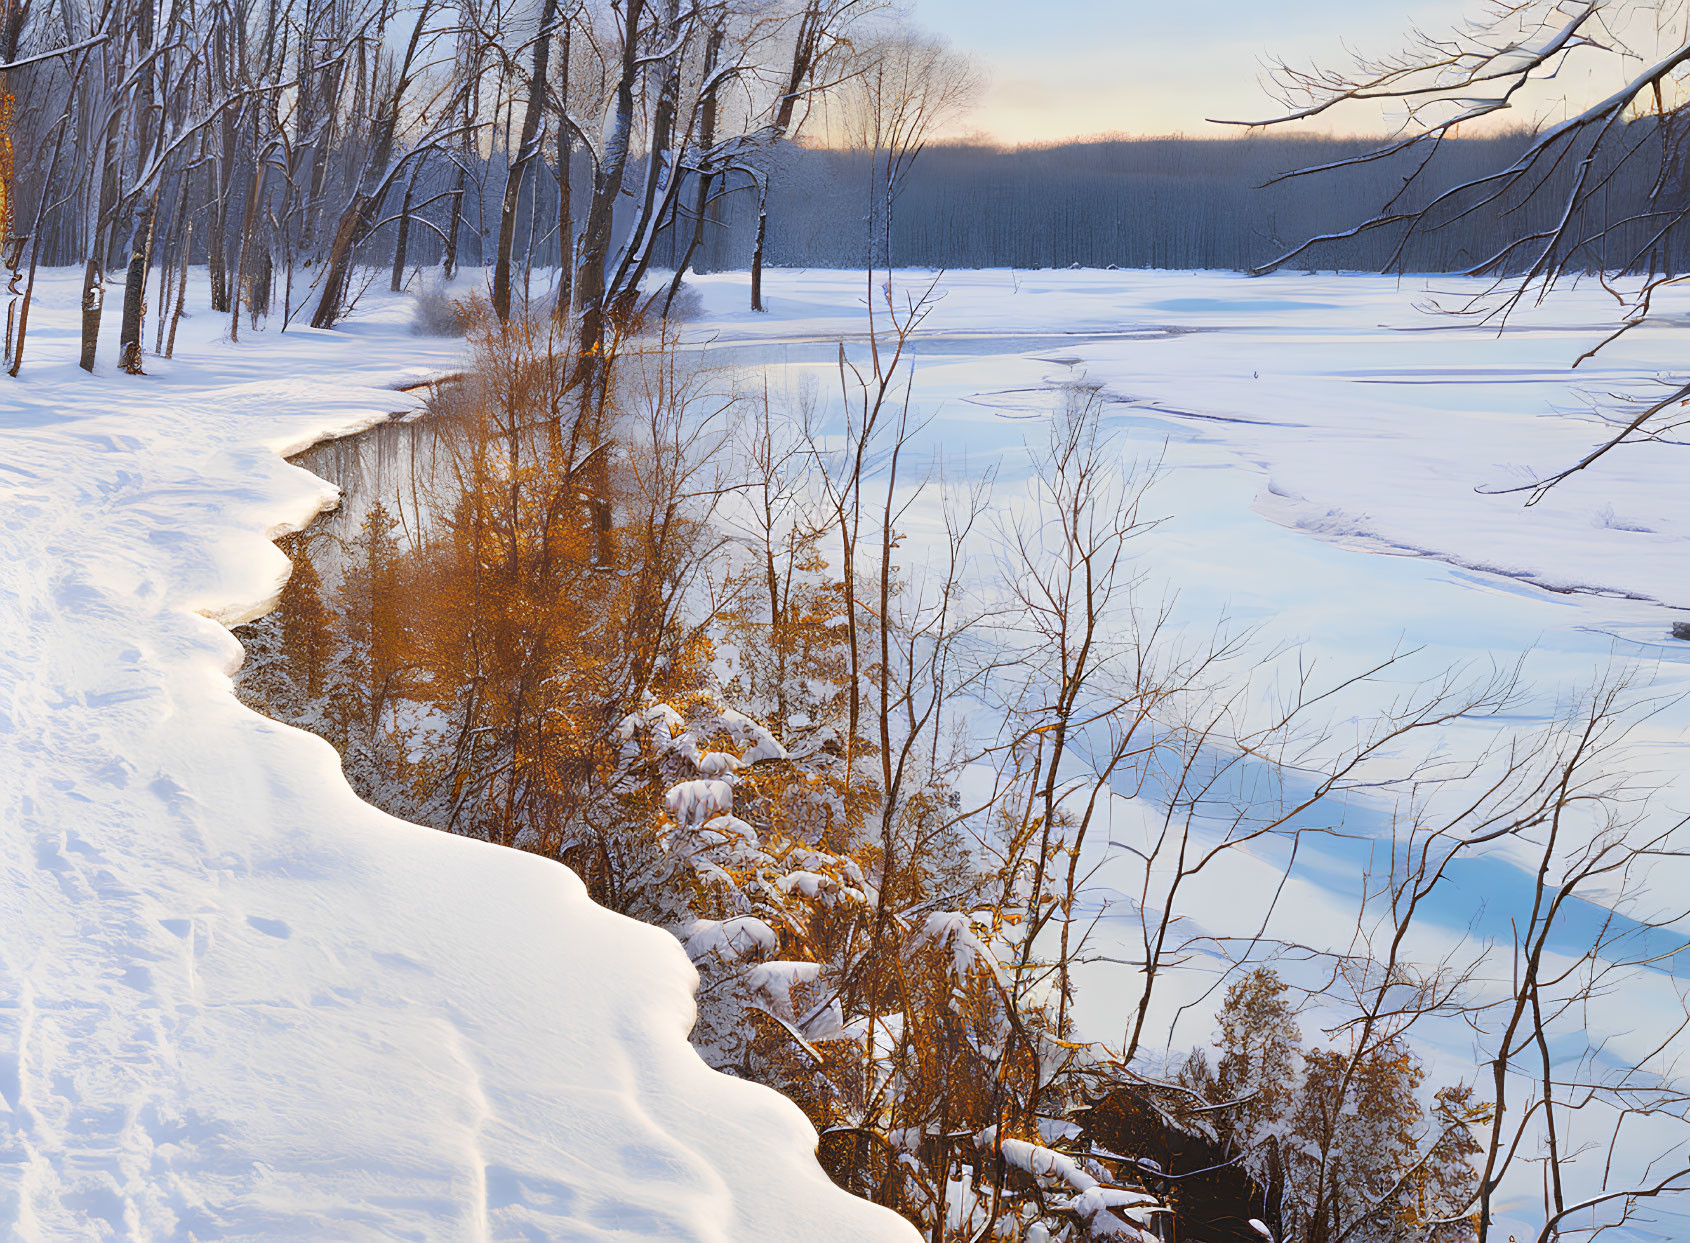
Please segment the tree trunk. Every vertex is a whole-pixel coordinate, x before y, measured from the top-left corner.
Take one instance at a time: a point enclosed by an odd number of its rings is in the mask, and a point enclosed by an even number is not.
[[[759,184],[757,227],[751,269],[750,304],[752,312],[765,312],[762,296],[762,279],[766,233],[767,212],[766,207],[767,190],[766,183]]]
[[[21,278],[20,265],[26,239],[14,235],[8,212],[0,212],[0,246],[5,252],[0,258],[0,278],[5,286],[6,320],[4,346],[4,364],[9,370],[15,358],[15,336],[19,331],[19,282]],[[9,207],[12,202],[10,184],[0,188],[4,203]]]
[[[634,85],[640,71],[637,34],[644,9],[644,0],[628,0],[621,60],[609,133],[605,137],[601,162],[595,172],[593,194],[580,243],[575,275],[577,304],[581,311],[578,350],[588,370],[604,344],[606,267],[610,246],[613,209],[621,191],[629,150],[635,99]]]
[[[491,300],[492,309],[501,322],[509,319],[511,301],[511,279],[510,270],[520,192],[525,171],[535,152],[535,141],[544,106],[546,77],[551,39],[550,31],[556,12],[557,0],[543,0],[539,26],[539,35],[535,43],[527,100],[521,125],[518,151],[508,164],[500,221],[500,229],[494,267]]]
[[[619,310],[617,303],[632,309],[655,249],[656,240],[665,220],[672,219],[680,182],[678,145],[673,132],[679,105],[680,62],[685,56],[685,40],[680,33],[682,21],[697,21],[696,9],[682,15],[679,0],[669,0],[661,37],[676,50],[662,61],[662,74],[651,122],[646,158],[645,183],[640,202],[640,212],[625,246],[606,301],[610,310]]]
[[[692,268],[695,254],[702,240],[706,217],[709,210],[710,193],[715,177],[712,172],[702,171],[698,174],[698,191],[695,202],[693,228],[684,250],[678,255],[664,305],[663,314],[667,318],[671,306],[682,285],[685,274]]]
[[[775,118],[775,126],[780,136],[785,136],[790,128],[805,83],[813,69],[821,37],[825,29],[824,14],[819,0],[809,0],[801,17],[794,45],[791,65]]]
[[[256,150],[253,176],[244,213],[230,305],[230,341],[238,340],[239,319],[244,282],[246,278],[249,251],[253,242],[258,206],[263,190],[265,167],[265,151]],[[256,146],[257,135],[255,131],[254,138]]]
[[[357,187],[342,212],[329,253],[321,297],[311,322],[314,328],[331,329],[343,313],[345,296],[350,280],[355,249],[372,222],[373,211],[385,197],[393,179],[403,170],[404,158],[389,167],[406,89],[426,26],[430,4],[425,0],[421,15],[411,33],[409,44],[387,84],[389,93],[382,99]],[[362,99],[364,77],[360,60],[357,96]]]
[[[210,222],[207,244],[211,310],[221,313],[228,311],[230,298],[226,250],[227,187],[223,167],[226,161],[219,159],[214,162],[208,171],[211,178],[214,196],[210,205]]]
[[[347,285],[350,279],[354,244],[364,212],[364,204],[356,198],[343,216],[328,256],[322,296],[312,320],[312,327],[322,329],[332,328],[340,315]]]
[[[152,230],[153,206],[144,203],[136,213],[128,245],[129,251],[120,334],[119,365],[125,373],[142,376],[142,327],[148,254]]]
[[[662,312],[666,318],[702,239],[715,174],[711,164],[711,153],[716,141],[717,93],[713,84],[700,103],[699,146],[702,156],[700,163],[692,232],[684,250],[676,259],[675,268]],[[719,23],[711,29],[706,48],[704,70],[707,80],[714,82],[713,74],[724,35],[723,26]]]
[[[522,263],[522,284],[523,304],[525,312],[531,304],[531,281],[534,257],[534,246],[540,203],[539,197],[540,177],[537,175],[529,179],[529,224]]]
[[[176,285],[176,300],[170,323],[169,334],[165,344],[164,356],[168,358],[172,357],[178,324],[184,313],[189,259],[191,251],[193,227],[191,217],[187,222],[185,235],[180,254],[180,269]]]
[[[557,227],[559,242],[559,277],[552,313],[555,322],[563,323],[570,315],[573,292],[574,235],[573,224],[571,173],[574,133],[568,116],[571,28],[566,24],[561,52],[562,58],[562,78],[559,95],[558,175],[559,179],[559,197]]]
[[[444,246],[443,277],[448,282],[455,278],[458,262],[459,235],[462,227],[463,214],[462,210],[466,178],[464,166],[460,163],[456,171],[453,190],[449,200],[448,221]]]
[[[100,285],[97,253],[90,253],[86,260],[81,301],[82,321],[81,349],[79,365],[83,370],[92,373],[95,363],[101,314],[102,289]],[[96,230],[94,250],[97,252],[101,234]]]
[[[258,268],[253,277],[248,298],[249,322],[255,327],[259,316],[268,316],[272,307],[274,264],[273,257],[267,247],[262,247],[257,260]]]
[[[9,349],[7,373],[14,378],[18,376],[23,355],[30,307],[39,254],[39,244],[31,244],[30,249],[30,261],[27,276],[18,309],[16,338]]]
[[[95,362],[104,296],[103,281],[106,248],[111,244],[112,221],[117,209],[117,176],[113,162],[108,159],[103,173],[85,269],[82,298],[82,332],[80,366],[91,374]],[[115,149],[120,114],[115,107],[110,111],[101,153],[108,155]]]
[[[406,259],[411,206],[416,182],[416,175],[414,171],[412,177],[408,179],[402,200],[396,232],[394,257],[390,279],[390,292],[401,293],[404,284],[403,277]]]
[[[679,72],[673,55],[662,63],[662,74],[650,125],[644,182],[640,200],[640,211],[616,275],[614,283],[618,292],[637,288],[638,277],[633,270],[644,266],[641,257],[650,253],[662,213],[656,209],[657,197],[666,172],[672,180],[678,174],[679,152],[675,152],[672,164],[667,158],[674,148],[674,126],[678,108]],[[669,0],[662,38],[673,40],[679,18],[679,0]]]
[[[553,318],[559,322],[565,321],[571,312],[574,288],[573,269],[575,254],[571,187],[569,181],[570,142],[567,136],[562,140],[558,218],[557,225],[559,237],[559,268],[558,283],[553,309]]]
[[[179,255],[184,245],[184,227],[188,220],[190,176],[185,173],[180,176],[180,192],[175,210],[167,225],[161,256],[154,353],[158,355],[163,353],[166,327]]]
[[[10,96],[7,90],[8,75],[0,71],[0,264],[4,269],[6,313],[4,363],[10,369],[14,355],[14,333],[17,327],[20,266],[25,239],[16,236],[17,226]],[[22,30],[23,5],[7,2],[0,10],[0,59],[9,62],[16,58],[16,46]]]

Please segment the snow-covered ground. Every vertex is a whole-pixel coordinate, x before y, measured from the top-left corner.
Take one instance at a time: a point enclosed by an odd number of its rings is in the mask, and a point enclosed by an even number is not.
[[[796,1107],[772,1092],[710,1072],[688,1047],[694,973],[672,937],[593,907],[574,875],[555,863],[392,821],[352,796],[329,744],[255,716],[235,701],[229,679],[242,654],[223,624],[254,616],[274,595],[288,567],[266,536],[303,524],[332,497],[325,484],[283,463],[279,453],[405,407],[393,381],[455,364],[457,345],[411,337],[402,305],[376,301],[344,332],[247,332],[238,346],[221,341],[227,324],[204,312],[185,322],[174,361],[153,361],[146,379],[112,375],[113,337],[93,378],[75,369],[75,285],[68,273],[40,281],[22,380],[0,382],[0,1236],[23,1239],[142,1238],[849,1240],[913,1237],[893,1216],[832,1188],[813,1156],[815,1135]]]
[[[1569,290],[1517,317],[1508,332],[1429,312],[1484,288],[1456,278],[1405,280],[1351,274],[1253,279],[1226,273],[969,271],[947,273],[916,344],[914,392],[931,446],[976,474],[991,466],[1010,493],[1052,404],[1049,385],[1079,378],[1102,386],[1126,457],[1163,463],[1148,508],[1168,521],[1138,548],[1150,598],[1178,598],[1178,618],[1199,631],[1223,616],[1257,629],[1262,650],[1293,646],[1336,679],[1399,651],[1412,652],[1391,678],[1345,704],[1359,713],[1450,667],[1484,670],[1520,661],[1535,703],[1502,721],[1469,722],[1465,746],[1480,747],[1497,730],[1547,721],[1565,698],[1617,668],[1663,699],[1690,693],[1690,642],[1670,638],[1672,623],[1690,618],[1690,447],[1663,442],[1619,450],[1528,508],[1523,495],[1495,492],[1571,464],[1606,434],[1593,412],[1613,394],[1649,394],[1690,347],[1690,298],[1662,305],[1658,323],[1638,330],[1574,372],[1573,359],[1614,326],[1615,300],[1598,286]],[[768,280],[769,316],[746,312],[742,276],[697,277],[708,314],[696,327],[722,358],[766,361],[779,375],[814,374],[824,395],[835,385],[835,340],[862,331],[868,291],[860,274],[775,272]],[[1676,820],[1690,811],[1690,705],[1676,704],[1639,726],[1627,761],[1662,788],[1656,815]],[[919,291],[932,276],[901,273],[896,287]]]
[[[1606,436],[1613,395],[1658,396],[1663,373],[1690,353],[1690,301],[1662,304],[1657,319],[1573,371],[1572,361],[1615,326],[1616,301],[1594,283],[1519,314],[1508,332],[1431,313],[1483,288],[1465,280],[1290,274],[1257,280],[1220,273],[948,272],[916,346],[914,398],[930,421],[924,438],[970,475],[995,468],[999,492],[1012,496],[1053,402],[1048,386],[1077,378],[1102,386],[1127,456],[1164,462],[1148,508],[1168,522],[1138,549],[1150,599],[1174,598],[1180,627],[1200,635],[1222,615],[1257,629],[1260,650],[1291,648],[1330,681],[1406,651],[1392,674],[1345,697],[1339,716],[1375,712],[1418,680],[1458,667],[1479,675],[1520,662],[1524,699],[1508,716],[1456,722],[1436,740],[1447,755],[1473,755],[1511,731],[1530,732],[1595,681],[1623,670],[1657,711],[1640,714],[1621,762],[1638,782],[1659,788],[1649,819],[1663,829],[1690,814],[1690,643],[1669,637],[1674,621],[1690,620],[1690,448],[1666,441],[1621,449],[1528,508],[1513,488],[1570,465]],[[1262,842],[1187,891],[1184,933],[1253,934],[1277,897],[1269,936],[1339,951],[1350,943],[1363,869],[1392,829],[1388,803],[1353,797],[1342,810],[1350,840],[1309,839],[1283,885],[1284,844]],[[862,331],[868,291],[860,274],[775,272],[767,278],[768,316],[745,311],[743,277],[700,277],[707,312],[696,327],[722,358],[764,364],[791,383],[808,372],[823,395],[837,390],[834,341]],[[1136,891],[1148,806],[1121,803],[1107,844],[1093,842],[1094,964],[1079,981],[1078,1020],[1086,1036],[1118,1043],[1139,992]],[[1456,876],[1430,911],[1417,947],[1429,957],[1508,932],[1530,891],[1514,853],[1503,850]],[[1667,962],[1632,974],[1587,1016],[1596,1065],[1643,1058],[1683,1020],[1682,987]],[[1209,1039],[1219,963],[1197,959],[1164,986],[1154,1031],[1174,1056]],[[1419,1031],[1433,1083],[1473,1077],[1475,1048],[1463,1027]],[[1678,911],[1690,877],[1683,855],[1653,861],[1644,910]],[[1619,1148],[1640,1167],[1687,1142],[1683,1129],[1641,1125]],[[1584,952],[1604,912],[1595,906],[1572,910],[1554,952]],[[1690,1222],[1664,1213],[1658,1238],[1684,1238]],[[1676,1041],[1648,1065],[1665,1070],[1685,1049]],[[1591,1187],[1599,1169],[1569,1170],[1569,1186]],[[916,290],[931,277],[902,273],[896,288]],[[1683,946],[1690,928],[1674,928],[1661,947]]]
[[[1399,649],[1418,649],[1403,676],[1527,656],[1529,680],[1547,692],[1578,687],[1620,664],[1663,693],[1690,690],[1690,642],[1670,638],[1673,622],[1690,620],[1690,445],[1658,442],[1620,449],[1527,508],[1524,494],[1496,492],[1571,464],[1608,433],[1592,410],[1612,408],[1611,394],[1652,394],[1690,347],[1690,296],[1663,304],[1656,320],[1574,371],[1572,360],[1614,326],[1615,300],[1597,286],[1568,290],[1517,317],[1508,333],[1427,312],[1433,301],[1453,305],[1482,286],[1452,278],[1284,275],[1257,280],[1224,273],[971,271],[947,273],[915,347],[915,400],[930,421],[923,436],[949,463],[1014,481],[1026,471],[1025,443],[1037,440],[1055,383],[1079,379],[1102,386],[1126,457],[1164,463],[1149,507],[1167,523],[1139,549],[1152,591],[1178,596],[1181,616],[1200,627],[1223,615],[1260,630],[1263,648],[1296,643],[1336,671],[1360,669]],[[837,387],[834,341],[862,330],[867,292],[860,274],[777,271],[769,276],[770,315],[745,312],[743,276],[698,277],[708,314],[696,327],[723,359],[762,362],[787,378],[813,374],[824,397]],[[1669,712],[1644,730],[1660,772],[1690,778],[1690,714]],[[932,278],[900,273],[899,289],[916,289]],[[1690,785],[1667,804],[1690,811]]]
[[[1667,442],[1623,448],[1527,508],[1524,494],[1496,492],[1571,464],[1608,433],[1592,411],[1612,408],[1611,394],[1652,394],[1690,347],[1690,297],[1662,305],[1658,319],[1574,371],[1572,360],[1614,326],[1615,300],[1597,286],[1567,291],[1516,318],[1508,333],[1427,312],[1429,303],[1453,304],[1483,286],[1453,278],[1394,279],[1359,275],[1244,277],[1218,272],[949,272],[915,346],[915,400],[930,421],[922,436],[954,469],[996,470],[1002,492],[1012,494],[1052,404],[1050,385],[1079,378],[1102,387],[1126,458],[1163,463],[1147,508],[1166,523],[1137,549],[1149,596],[1177,598],[1179,618],[1199,629],[1224,616],[1258,631],[1262,650],[1294,644],[1336,676],[1412,650],[1381,695],[1451,667],[1485,668],[1522,659],[1544,720],[1561,697],[1620,667],[1662,697],[1690,691],[1690,642],[1670,638],[1673,623],[1690,620],[1690,446]],[[769,279],[770,316],[745,312],[742,276],[698,277],[708,314],[696,327],[723,359],[761,362],[788,379],[810,373],[824,396],[837,386],[834,341],[862,330],[867,292],[860,274],[774,272]],[[1690,812],[1690,711],[1669,708],[1639,730],[1634,764],[1667,780],[1663,811]],[[929,277],[899,274],[899,289],[919,288]]]
[[[228,690],[239,649],[222,626],[263,609],[286,570],[265,534],[304,523],[329,497],[276,453],[402,407],[393,380],[454,365],[455,345],[408,336],[401,304],[373,298],[343,332],[248,332],[232,347],[209,315],[187,321],[176,359],[137,379],[75,371],[71,280],[54,275],[40,292],[23,381],[0,384],[0,816],[6,873],[0,947],[0,1229],[23,1235],[806,1238],[895,1236],[897,1223],[826,1186],[798,1111],[769,1094],[707,1073],[686,1048],[691,970],[667,937],[593,909],[569,873],[538,860],[398,824],[353,799],[326,744],[246,713]],[[1357,276],[953,272],[916,348],[916,391],[934,447],[1013,488],[1056,381],[1100,383],[1130,452],[1166,461],[1152,501],[1169,520],[1142,552],[1151,590],[1178,597],[1181,622],[1201,628],[1223,613],[1259,628],[1264,649],[1292,643],[1337,675],[1411,648],[1397,685],[1456,664],[1523,664],[1537,702],[1513,720],[1466,723],[1447,745],[1480,747],[1497,729],[1529,726],[1617,661],[1663,697],[1690,691],[1690,645],[1667,637],[1690,603],[1690,517],[1683,447],[1660,443],[1621,451],[1528,510],[1504,489],[1568,464],[1603,435],[1589,410],[1610,392],[1650,393],[1659,371],[1690,353],[1690,317],[1679,303],[1574,374],[1569,363],[1612,324],[1615,303],[1593,287],[1524,314],[1507,336],[1424,313],[1425,301],[1472,287]],[[766,278],[771,315],[748,313],[742,274],[698,278],[706,312],[694,327],[720,359],[831,383],[837,338],[861,333],[866,288],[860,275],[774,271]],[[1654,814],[1664,823],[1690,810],[1690,709],[1678,702],[1644,724],[1627,762],[1664,786]],[[1342,934],[1356,861],[1316,852],[1288,888],[1282,935]],[[1241,861],[1192,918],[1212,931],[1252,922],[1280,864],[1268,851]],[[1083,987],[1081,1023],[1112,1040],[1135,990],[1131,966],[1101,964]],[[1683,1005],[1666,973],[1608,1009],[1631,1039]],[[1474,904],[1504,910],[1514,877],[1503,862],[1472,879]],[[1101,911],[1129,864],[1121,837],[1094,862]],[[1652,879],[1665,895],[1690,890],[1680,860],[1661,860]],[[1168,1034],[1175,1050],[1206,1039],[1207,1006]],[[1437,913],[1453,936],[1469,912]]]
[[[1597,286],[1560,291],[1544,306],[1518,312],[1505,335],[1472,320],[1432,314],[1431,307],[1454,307],[1484,286],[1455,278],[1395,279],[1353,274],[1252,279],[1226,273],[966,271],[942,274],[936,308],[922,326],[917,397],[937,417],[936,438],[979,461],[1019,446],[1024,431],[1014,420],[1041,407],[1025,383],[1084,378],[1103,386],[1136,437],[1224,448],[1255,485],[1254,509],[1282,526],[1346,548],[1436,559],[1485,575],[1558,591],[1627,596],[1669,605],[1690,621],[1687,517],[1681,483],[1690,458],[1686,443],[1642,444],[1619,450],[1528,509],[1521,494],[1494,495],[1570,464],[1606,435],[1595,414],[1613,393],[1655,396],[1690,337],[1690,294],[1662,304],[1655,319],[1573,371],[1576,356],[1615,326],[1616,301]],[[778,271],[769,276],[771,315],[754,316],[743,309],[743,278],[731,273],[694,279],[706,294],[707,317],[696,326],[723,347],[762,345],[787,361],[831,366],[836,339],[863,331],[866,290],[860,274]],[[1628,637],[1655,643],[1664,633],[1661,614],[1627,614],[1645,623]],[[1260,591],[1227,576],[1222,594],[1244,608]],[[900,293],[925,283],[900,273]]]

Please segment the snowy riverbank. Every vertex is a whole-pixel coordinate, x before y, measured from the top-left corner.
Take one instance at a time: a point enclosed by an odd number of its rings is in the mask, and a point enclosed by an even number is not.
[[[39,283],[23,379],[0,383],[0,1070],[0,1233],[19,1238],[98,1237],[856,1239],[910,1237],[896,1218],[832,1188],[813,1157],[814,1134],[796,1107],[771,1092],[709,1072],[688,1047],[693,971],[672,937],[594,908],[574,876],[555,863],[395,822],[353,798],[327,743],[259,718],[235,702],[228,680],[241,652],[223,625],[262,610],[287,570],[267,536],[305,522],[332,498],[323,483],[284,464],[277,453],[385,416],[407,401],[387,384],[454,364],[461,344],[412,338],[401,306],[378,303],[344,332],[256,332],[230,347],[221,316],[186,320],[174,361],[150,360],[146,379],[113,375],[114,336],[94,378],[75,370],[73,279],[53,273]]]
[[[254,331],[233,347],[208,313],[185,322],[176,358],[135,379],[74,369],[73,279],[54,275],[39,292],[23,379],[0,390],[0,821],[5,824],[0,974],[0,1223],[22,1235],[481,1237],[518,1233],[717,1239],[902,1237],[898,1223],[826,1185],[803,1117],[773,1095],[708,1073],[686,1047],[691,970],[669,936],[598,911],[561,867],[397,823],[354,799],[327,744],[247,713],[228,689],[241,653],[223,626],[262,612],[287,570],[266,536],[304,524],[332,495],[277,454],[381,418],[408,403],[390,384],[456,366],[462,344],[410,336],[405,303],[378,296],[337,333]],[[1666,636],[1690,602],[1690,542],[1679,445],[1629,448],[1531,508],[1493,491],[1567,464],[1602,435],[1581,394],[1648,393],[1662,361],[1682,357],[1690,320],[1673,312],[1574,373],[1568,367],[1612,315],[1600,289],[1551,302],[1507,337],[1422,314],[1423,290],[1374,277],[954,272],[917,348],[915,400],[932,419],[923,437],[971,475],[991,467],[1010,494],[1025,470],[1023,440],[1050,409],[1049,383],[1080,377],[1102,386],[1131,453],[1164,461],[1152,501],[1169,518],[1143,553],[1147,582],[1195,633],[1223,612],[1337,673],[1413,648],[1387,693],[1452,665],[1522,664],[1534,706],[1506,722],[1458,722],[1444,741],[1456,749],[1547,720],[1559,700],[1617,662],[1663,698],[1690,689],[1690,647]],[[863,330],[860,274],[772,272],[770,316],[744,311],[744,275],[699,277],[705,314],[689,328],[720,361],[766,368],[777,384],[831,383],[838,338]],[[1191,928],[1221,934],[1256,922],[1263,902],[1282,892],[1276,934],[1314,944],[1345,936],[1357,857],[1311,849],[1282,889],[1276,852],[1247,855],[1186,912]],[[1626,760],[1659,786],[1662,823],[1690,809],[1690,712],[1679,702],[1642,724]],[[1091,865],[1101,947],[1130,944],[1131,811]],[[1080,1017],[1089,1034],[1112,1037],[1136,991],[1129,958],[1103,956],[1084,983]],[[1504,921],[1518,872],[1502,857],[1456,892],[1473,906],[1432,912],[1438,935],[1465,936],[1475,910]],[[1659,1019],[1612,1033],[1616,1053],[1641,1045],[1680,1003],[1663,971],[1628,989],[1611,1013]],[[1169,995],[1169,1049],[1205,1041],[1212,1004],[1173,1014],[1213,981],[1201,970]],[[1432,1056],[1437,1074],[1472,1073],[1460,1032]],[[1680,858],[1652,865],[1663,894],[1684,886]],[[1349,823],[1360,843],[1388,826],[1357,805]]]

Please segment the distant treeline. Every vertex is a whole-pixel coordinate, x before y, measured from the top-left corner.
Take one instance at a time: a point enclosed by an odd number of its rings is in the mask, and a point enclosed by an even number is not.
[[[1402,223],[1355,231],[1381,209],[1410,212],[1443,190],[1506,169],[1530,143],[1529,134],[1445,140],[1400,203],[1391,203],[1424,156],[1407,154],[1286,178],[1291,171],[1336,165],[1374,150],[1370,140],[1253,136],[1219,139],[1123,138],[1014,149],[949,144],[924,150],[901,184],[892,209],[891,261],[900,267],[1069,267],[1251,270],[1269,264],[1315,238],[1340,234],[1295,256],[1292,268],[1460,272],[1499,259],[1509,271],[1508,245],[1552,224],[1559,198],[1546,193],[1525,204],[1472,192],[1405,240]],[[886,263],[883,201],[870,174],[871,154],[782,144],[767,154],[766,264],[787,267],[851,268]],[[379,226],[359,249],[361,261],[387,267],[403,244],[402,266],[413,271],[442,266],[450,218],[443,205],[461,193],[456,259],[474,266],[493,260],[507,160],[498,150],[469,164],[467,181],[457,181],[450,165],[420,169],[411,184],[393,186]],[[1611,144],[1632,154],[1607,171],[1606,222],[1630,220],[1585,247],[1573,267],[1690,271],[1690,237],[1678,226],[1651,235],[1651,203],[1682,202],[1690,191],[1671,158],[1664,177],[1656,139],[1638,133],[1645,119]],[[693,271],[744,270],[756,244],[759,195],[750,175],[718,177],[695,244],[692,214],[656,231],[653,265],[673,267],[693,244]],[[514,211],[518,269],[559,263],[559,186],[555,168],[530,182]],[[41,241],[47,263],[71,263],[88,249],[87,220],[81,212],[50,212]],[[192,181],[187,208],[236,219],[245,211],[245,187],[236,180],[222,201]],[[230,253],[219,257],[232,269],[237,237],[215,230],[191,236],[193,262],[209,261],[208,242]],[[578,151],[570,177],[575,202],[592,194],[591,163]],[[615,210],[617,239],[630,233],[637,205],[626,199]],[[418,218],[438,217],[432,228],[400,230],[409,199]],[[693,200],[696,178],[688,174],[679,199]],[[635,159],[628,180],[644,181],[644,161]],[[1587,233],[1596,238],[1604,221],[1591,219]]]
[[[1471,192],[1405,239],[1404,223],[1354,231],[1381,210],[1407,213],[1444,191],[1508,168],[1531,141],[1525,132],[1491,137],[1445,140],[1399,203],[1391,200],[1425,157],[1417,152],[1286,178],[1284,174],[1360,158],[1376,148],[1372,140],[1261,136],[1216,139],[1121,138],[1012,150],[980,145],[932,146],[915,161],[892,205],[891,259],[896,265],[937,268],[1010,267],[1027,268],[1094,267],[1249,270],[1266,266],[1316,237],[1350,234],[1319,243],[1292,260],[1298,269],[1461,271],[1496,260],[1509,270],[1519,270],[1507,248],[1523,235],[1552,226],[1559,198],[1545,193],[1528,203]],[[768,157],[765,260],[773,266],[847,268],[885,262],[884,204],[869,173],[870,154],[784,145]],[[1605,223],[1635,219],[1586,246],[1572,266],[1590,269],[1690,270],[1690,235],[1676,227],[1651,235],[1651,202],[1682,202],[1690,191],[1676,171],[1663,177],[1658,140],[1640,133],[1641,120],[1610,145],[1630,155],[1609,168]],[[716,187],[691,267],[700,271],[746,269],[756,244],[759,202],[754,183],[731,175]],[[533,262],[556,263],[556,178],[541,179],[519,209],[518,238],[534,238]],[[693,236],[693,222],[660,231],[653,261],[673,266]],[[465,211],[462,253],[470,263],[492,242],[477,225],[498,209]],[[438,237],[411,234],[411,264],[437,263]],[[503,183],[503,159],[496,154],[475,180],[489,188]],[[590,186],[590,170],[582,160],[571,177],[578,197]],[[392,251],[377,239],[366,257],[386,263]],[[1594,239],[1605,221],[1592,218],[1586,231]]]
[[[1424,156],[1418,152],[1269,184],[1286,172],[1361,157],[1377,145],[1369,141],[1253,136],[1227,139],[1116,139],[1007,150],[981,146],[941,146],[922,153],[893,209],[892,258],[896,264],[933,267],[1098,267],[1194,269],[1252,269],[1271,262],[1314,236],[1347,232],[1387,205]],[[864,155],[795,149],[786,152],[769,198],[768,262],[788,266],[861,266],[870,234]],[[1397,257],[1405,226],[1389,225],[1320,245],[1299,259],[1296,266],[1372,270],[1453,271],[1470,268],[1498,255],[1523,232],[1546,227],[1558,203],[1550,194],[1529,205],[1470,193],[1430,231],[1416,233]],[[1634,229],[1587,248],[1579,267],[1653,266],[1657,270],[1683,270],[1689,241],[1680,228],[1651,239],[1646,215],[1652,195],[1683,201],[1685,188],[1678,178],[1660,178],[1659,141],[1644,135],[1640,150],[1615,171],[1608,188],[1608,220],[1638,217]],[[1421,206],[1438,191],[1499,171],[1514,161],[1530,142],[1527,134],[1444,141],[1398,210]],[[744,266],[755,231],[755,199],[725,205],[729,230],[710,257],[726,266]],[[1616,152],[1639,141],[1635,131],[1612,142]]]

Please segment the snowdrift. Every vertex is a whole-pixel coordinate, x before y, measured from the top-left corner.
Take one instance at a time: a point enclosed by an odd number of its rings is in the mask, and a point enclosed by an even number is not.
[[[405,408],[394,381],[453,365],[453,344],[411,337],[398,303],[367,313],[347,332],[267,331],[228,346],[225,317],[203,313],[183,324],[175,361],[149,360],[150,377],[112,375],[116,341],[104,342],[98,376],[75,370],[75,282],[58,273],[39,282],[23,378],[0,386],[0,1095],[0,1233],[8,1237],[857,1240],[913,1238],[898,1218],[834,1189],[813,1157],[815,1134],[796,1107],[774,1093],[709,1071],[688,1046],[694,973],[673,937],[594,907],[572,872],[544,860],[396,822],[355,798],[328,743],[253,715],[229,691],[242,651],[223,625],[263,612],[288,568],[267,537],[304,524],[333,496],[277,454]]]

